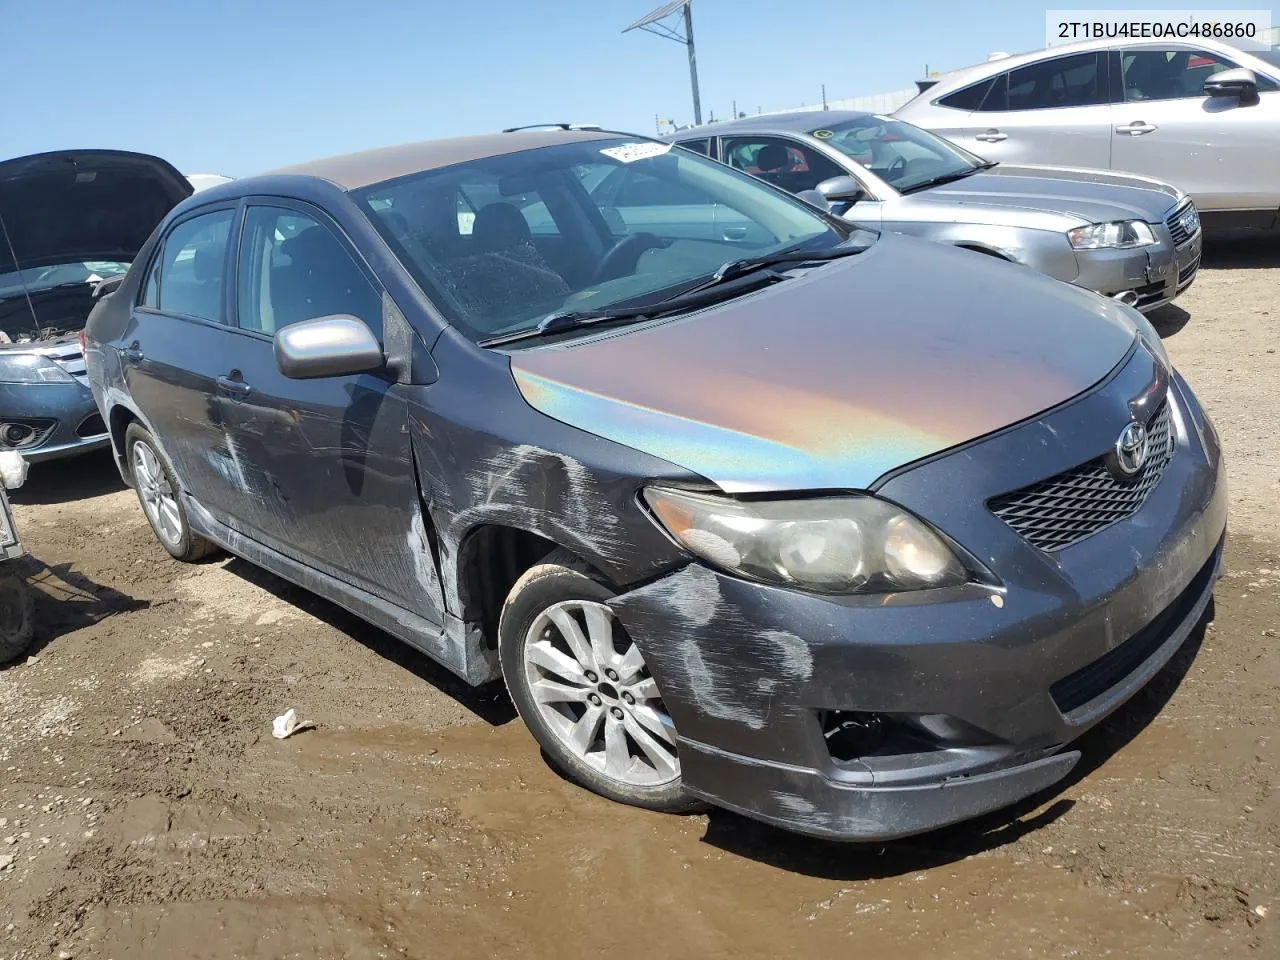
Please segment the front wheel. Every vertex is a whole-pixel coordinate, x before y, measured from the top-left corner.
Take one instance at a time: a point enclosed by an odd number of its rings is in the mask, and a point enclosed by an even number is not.
[[[552,763],[569,778],[592,791],[619,802],[667,812],[687,812],[701,806],[683,790],[674,726],[640,651],[607,605],[613,592],[579,570],[573,556],[558,551],[525,573],[510,591],[499,625],[499,652],[504,678],[518,711]]]
[[[12,562],[5,562],[8,569],[0,570],[0,665],[13,661],[22,655],[30,645],[34,635],[34,600],[33,589],[23,576],[13,568]]]
[[[145,515],[155,535],[167,552],[177,559],[193,563],[216,551],[216,546],[191,530],[179,485],[170,465],[152,435],[138,423],[129,424],[125,437],[125,451],[134,486]]]

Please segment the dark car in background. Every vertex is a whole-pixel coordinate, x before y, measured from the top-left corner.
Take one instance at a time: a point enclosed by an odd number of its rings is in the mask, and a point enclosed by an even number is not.
[[[1014,802],[1063,778],[1081,755],[1068,744],[1132,696],[1175,654],[1211,600],[1227,518],[1217,435],[1152,328],[1136,310],[1010,264],[914,238],[856,228],[738,170],[653,140],[603,131],[556,130],[445,140],[339,157],[207,189],[176,207],[142,250],[120,287],[97,304],[87,326],[88,373],[120,466],[165,550],[191,561],[220,546],[347,607],[477,684],[502,678],[527,725],[554,765],[576,782],[615,800],[673,812],[703,799],[797,831],[849,840],[915,834]],[[644,174],[650,212],[638,227],[591,192],[621,168]],[[734,212],[739,238],[701,234],[707,204]]]
[[[108,446],[107,432],[88,388],[80,338],[98,282],[122,276],[148,236],[172,207],[192,193],[191,184],[164,160],[142,154],[103,150],[78,150],[25,156],[0,163],[0,449],[15,449],[31,462],[71,455]]]

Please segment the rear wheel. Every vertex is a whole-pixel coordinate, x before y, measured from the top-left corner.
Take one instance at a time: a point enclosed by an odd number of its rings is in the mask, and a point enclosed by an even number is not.
[[[606,587],[584,574],[572,556],[559,550],[524,574],[511,590],[500,619],[500,659],[506,684],[521,716],[553,764],[569,778],[595,792],[616,801],[662,811],[685,812],[701,806],[683,791],[674,726],[640,651],[606,603],[614,594]]]
[[[134,486],[147,520],[160,543],[174,558],[188,562],[195,562],[215,552],[216,546],[191,530],[181,495],[181,488],[169,464],[150,433],[136,422],[129,425],[125,437],[125,451]]]

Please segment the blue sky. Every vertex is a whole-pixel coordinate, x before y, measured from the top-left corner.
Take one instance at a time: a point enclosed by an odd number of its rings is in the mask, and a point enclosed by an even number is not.
[[[685,48],[674,42],[620,29],[658,5],[660,0],[190,0],[116,0],[104,6],[79,0],[2,0],[0,20],[5,38],[6,107],[0,129],[0,155],[9,156],[69,147],[111,147],[156,153],[186,172],[241,176],[293,162],[392,143],[497,130],[515,124],[569,120],[653,133],[655,113],[687,124],[692,118]],[[820,101],[823,82],[831,100],[910,87],[929,67],[946,70],[984,59],[993,50],[1016,51],[1044,46],[1045,7],[1012,0],[865,3],[852,0],[694,0],[694,15],[704,116],[728,117],[733,100],[746,112]],[[1107,4],[1057,1],[1051,7],[1097,9]],[[1138,10],[1159,5],[1133,1],[1112,6]]]

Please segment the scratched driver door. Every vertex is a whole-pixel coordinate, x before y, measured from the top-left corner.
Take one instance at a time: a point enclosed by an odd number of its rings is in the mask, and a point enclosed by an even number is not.
[[[275,329],[290,323],[333,314],[350,314],[364,321],[381,340],[382,294],[331,223],[317,211],[285,201],[262,202],[247,207],[237,279],[237,345],[234,368],[226,372],[229,415],[227,419],[247,497],[244,518],[253,528],[243,532],[290,556],[438,623],[442,620],[431,552],[423,540],[405,404],[393,380],[384,372],[303,380],[286,379],[275,363],[272,340]]]

